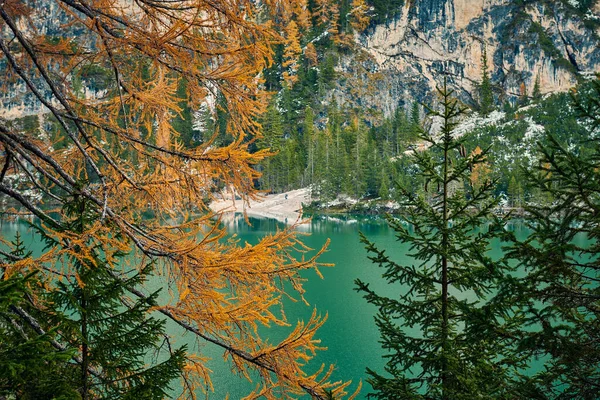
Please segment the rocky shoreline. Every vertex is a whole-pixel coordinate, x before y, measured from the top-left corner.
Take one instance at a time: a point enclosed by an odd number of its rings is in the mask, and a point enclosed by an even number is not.
[[[219,214],[236,213],[244,213],[249,216],[261,218],[270,218],[291,225],[309,216],[322,214],[327,215],[343,214],[370,215],[399,214],[401,208],[399,204],[395,202],[378,199],[358,200],[346,197],[341,197],[332,201],[322,201],[311,197],[310,188],[304,188],[282,193],[266,195],[258,199],[246,202],[226,197],[210,204],[210,209]],[[523,208],[503,206],[497,209],[498,214],[504,215],[510,213],[516,217],[522,217],[525,213]]]

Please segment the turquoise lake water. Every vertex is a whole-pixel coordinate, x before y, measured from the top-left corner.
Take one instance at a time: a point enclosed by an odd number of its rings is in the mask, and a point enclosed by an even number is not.
[[[363,380],[363,388],[359,398],[365,398],[371,387],[366,383],[365,367],[382,371],[384,362],[379,344],[379,334],[373,321],[376,308],[368,304],[354,289],[354,280],[358,278],[371,284],[372,288],[384,294],[398,293],[403,288],[387,285],[381,277],[382,271],[367,259],[367,253],[359,240],[358,231],[363,232],[370,240],[375,242],[398,262],[406,255],[407,248],[396,242],[393,232],[381,218],[359,217],[332,218],[328,217],[316,217],[300,229],[311,234],[303,240],[311,248],[320,248],[329,237],[331,241],[329,249],[320,260],[326,263],[336,263],[335,267],[320,269],[325,279],[320,279],[313,270],[303,273],[307,279],[305,297],[311,306],[307,306],[300,302],[286,302],[286,313],[290,322],[309,318],[315,306],[321,314],[328,314],[328,322],[319,330],[318,335],[327,351],[321,352],[311,362],[310,370],[316,369],[322,364],[336,364],[333,380],[353,380],[351,389],[355,388],[358,381]],[[216,346],[197,342],[191,336],[185,336],[177,341],[213,358],[209,366],[213,371],[212,377],[215,391],[204,398],[221,400],[229,393],[231,400],[238,399],[249,393],[256,383],[252,384],[232,374],[228,365],[222,361],[222,353]],[[228,231],[237,234],[242,241],[254,243],[263,236],[283,227],[277,221],[264,219],[251,219],[252,226],[248,226],[242,218],[234,218],[226,224]],[[40,251],[40,242],[28,229],[26,224],[4,222],[1,226],[2,237],[9,241],[18,229],[29,248],[35,253]],[[181,332],[173,323],[167,327],[174,336],[181,336]],[[494,254],[500,254],[500,244],[496,243],[490,251]],[[526,236],[526,230],[516,225],[511,229],[520,229],[519,236]],[[272,332],[273,339],[284,335],[286,331]]]

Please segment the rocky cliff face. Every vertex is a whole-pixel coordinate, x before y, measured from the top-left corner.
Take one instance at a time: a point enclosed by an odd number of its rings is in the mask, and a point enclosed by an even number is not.
[[[580,80],[600,72],[600,0],[407,0],[398,18],[355,37],[356,42],[369,59],[369,63],[357,62],[358,55],[346,56],[339,65],[341,75],[362,77],[356,91],[369,99],[360,98],[341,87],[334,94],[340,103],[366,103],[388,115],[398,106],[413,100],[430,101],[436,84],[440,84],[445,76],[463,102],[476,105],[478,101],[477,85],[481,81],[483,48],[487,51],[488,65],[497,103],[514,102],[525,91],[531,95],[537,78],[542,93],[568,90]]]
[[[335,96],[338,105],[372,111],[373,121],[392,114],[394,110],[414,101],[431,102],[435,88],[446,77],[461,100],[468,104],[478,105],[477,85],[481,81],[483,48],[487,50],[488,66],[497,105],[507,101],[514,103],[523,92],[532,93],[535,82],[539,80],[541,93],[569,90],[580,80],[600,72],[600,0],[405,0],[395,19],[369,29],[364,33],[354,37],[355,46],[345,51],[337,66],[338,76],[335,89],[328,94],[328,100]],[[9,82],[10,90],[0,93],[0,118],[12,119],[25,115],[37,114],[43,111],[22,84]],[[39,0],[36,7],[41,8],[44,21],[38,21],[39,29],[51,36],[65,34],[61,30],[62,15],[55,2]],[[81,95],[87,98],[102,95],[104,87],[83,82]],[[0,71],[6,71],[5,60],[0,57]],[[12,37],[3,32],[7,41]],[[81,32],[71,32],[76,36]]]
[[[6,57],[0,53],[0,77],[4,78],[2,82],[3,87],[0,91],[0,119],[10,120],[28,116],[37,115],[43,122],[43,115],[48,112],[27,87],[23,80],[19,79],[9,66]],[[23,4],[27,7],[35,10],[34,18],[24,18],[17,21],[18,28],[27,35],[31,32],[35,32],[35,35],[46,35],[50,38],[65,37],[79,37],[84,35],[84,29],[68,24],[70,20],[58,3],[54,1],[38,0],[23,0]],[[82,81],[80,96],[87,98],[93,98],[104,94],[104,91]],[[37,74],[32,74],[28,77],[37,85],[37,89],[46,96],[48,100],[52,99],[50,88],[45,84],[43,79]],[[14,39],[14,35],[4,22],[0,22],[0,39],[10,44]],[[59,73],[48,66],[52,73]]]

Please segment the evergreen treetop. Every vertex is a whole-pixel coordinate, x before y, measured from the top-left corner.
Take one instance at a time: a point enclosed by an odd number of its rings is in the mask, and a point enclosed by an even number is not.
[[[11,250],[0,261],[0,397],[29,400],[57,398],[64,399],[79,399],[79,392],[69,383],[73,372],[72,359],[76,352],[75,348],[61,347],[56,340],[58,336],[56,327],[50,329],[44,324],[32,325],[32,321],[40,320],[46,322],[47,314],[40,310],[51,305],[40,299],[34,305],[31,300],[40,294],[39,271],[28,272],[19,270],[15,265],[32,256],[26,249],[18,231],[15,238],[11,243]]]
[[[156,305],[157,291],[143,298],[133,295],[137,288],[142,287],[154,267],[152,263],[126,274],[117,273],[112,269],[119,265],[125,267],[123,261],[126,254],[119,248],[108,247],[95,240],[91,232],[100,228],[98,224],[99,216],[98,209],[83,197],[76,195],[64,206],[64,212],[70,219],[60,231],[52,231],[40,227],[36,229],[48,247],[62,253],[74,272],[57,283],[57,288],[46,296],[51,302],[52,326],[61,326],[60,341],[77,350],[75,357],[81,360],[78,373],[72,374],[70,385],[78,390],[82,399],[162,399],[168,397],[172,380],[182,377],[182,370],[186,360],[184,347],[172,349],[165,334],[165,320],[151,316],[149,310]]]
[[[492,212],[499,202],[492,194],[494,182],[488,179],[476,186],[472,185],[471,170],[485,161],[486,151],[467,153],[462,138],[455,138],[452,133],[463,110],[445,85],[439,90],[442,111],[429,110],[431,115],[443,119],[440,137],[422,131],[421,138],[431,146],[428,151],[414,153],[414,159],[425,182],[425,192],[416,195],[412,190],[400,188],[404,221],[388,217],[388,221],[399,242],[407,244],[410,249],[408,255],[414,261],[400,264],[395,262],[365,236],[360,236],[370,254],[369,259],[384,270],[383,277],[397,288],[398,294],[392,297],[384,296],[371,289],[367,283],[356,280],[357,289],[371,303],[379,307],[375,321],[380,331],[382,347],[387,351],[385,374],[368,369],[369,380],[375,392],[369,396],[381,399],[446,399],[501,398],[509,392],[510,370],[513,363],[508,339],[490,340],[509,325],[505,304],[495,302],[493,298],[498,284],[505,278],[508,267],[503,263],[488,256],[489,243],[501,234],[503,221],[496,218]]]
[[[481,82],[479,85],[479,102],[480,100],[479,108],[482,115],[486,116],[492,112],[494,108],[494,100],[492,88],[488,70],[488,65],[487,50],[484,45],[481,61]]]
[[[573,96],[574,107],[589,128],[589,136],[568,146],[548,133],[544,144],[539,144],[540,161],[536,168],[529,169],[525,175],[529,184],[550,200],[546,202],[531,202],[526,206],[528,227],[533,232],[525,239],[516,241],[508,250],[508,256],[527,274],[519,283],[519,295],[507,300],[524,310],[525,319],[518,348],[522,357],[533,363],[543,364],[539,371],[525,379],[524,386],[531,398],[597,399],[600,388],[600,326],[598,319],[600,312],[600,193],[600,144],[597,137],[597,129],[600,118],[600,80],[596,80],[590,92]]]

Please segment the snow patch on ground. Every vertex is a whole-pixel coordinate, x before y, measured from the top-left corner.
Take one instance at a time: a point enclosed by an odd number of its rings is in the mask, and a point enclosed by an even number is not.
[[[473,131],[477,128],[483,126],[497,125],[502,122],[505,118],[505,113],[500,111],[493,111],[487,116],[480,116],[478,113],[474,113],[467,118],[458,125],[453,132],[455,137],[461,137],[468,133]]]
[[[213,119],[211,115],[212,111],[210,109],[210,105],[205,101],[200,105],[198,110],[193,113],[192,128],[195,132],[196,131],[204,133],[207,128],[209,121]]]
[[[453,136],[457,138],[463,136],[479,127],[493,125],[497,125],[505,119],[505,113],[500,111],[493,111],[487,116],[482,116],[475,112],[472,113],[458,124],[453,131]],[[443,119],[440,117],[434,117],[429,122],[429,127],[428,129],[431,136],[436,137],[441,134],[443,123]]]
[[[528,123],[528,127],[525,133],[524,138],[526,140],[534,140],[538,138],[545,133],[545,129],[542,125],[536,124],[534,120],[530,117],[529,116],[524,120]]]

